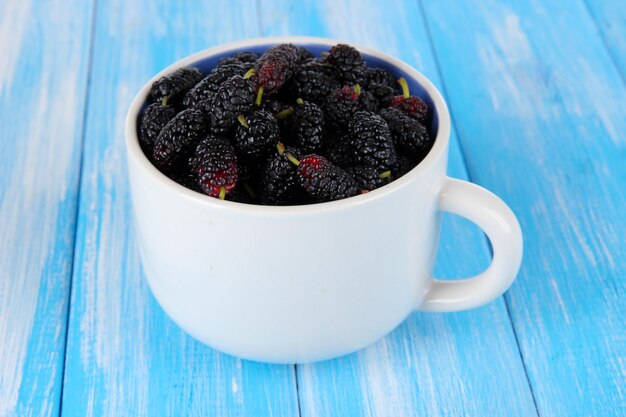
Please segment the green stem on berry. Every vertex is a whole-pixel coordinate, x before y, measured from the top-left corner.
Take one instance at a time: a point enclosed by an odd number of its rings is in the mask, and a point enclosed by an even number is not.
[[[397,82],[399,83],[402,89],[403,95],[403,96],[405,100],[409,98],[410,96],[410,94],[408,84],[405,78],[404,77],[400,77]]]
[[[353,86],[353,90],[357,95],[358,96],[362,95],[361,94],[361,88],[359,84],[358,83]]]
[[[162,100],[162,107],[165,107],[166,106],[169,99],[169,96],[164,96]]]
[[[275,118],[280,119],[284,118],[290,115],[294,112],[294,108],[290,106],[289,107],[279,112],[274,115]]]
[[[298,166],[300,165],[300,161],[293,155],[290,153],[288,152],[284,155],[286,155],[287,159],[295,165]]]
[[[285,147],[283,143],[280,142],[276,144],[277,149],[280,156],[282,156],[283,155],[285,151]]]
[[[246,128],[249,128],[249,125],[244,115],[239,115],[237,118],[240,124]]]
[[[249,183],[243,183],[243,185],[249,195],[252,199],[255,199],[256,197],[256,195]]]
[[[255,102],[255,104],[258,108],[261,104],[262,97],[263,95],[264,87],[262,86],[260,86],[258,90]]]
[[[390,170],[388,170],[379,174],[378,177],[382,179],[390,179],[392,174]]]
[[[220,200],[224,200],[226,195],[226,188],[224,186],[220,186],[220,188],[219,192],[218,197]]]
[[[243,78],[245,79],[249,79],[255,72],[255,70],[253,69],[248,70],[244,75]]]
[[[329,52],[321,52],[321,56],[325,57],[329,56]]]
[[[304,103],[303,99],[302,98],[298,98],[297,97],[296,102],[299,105],[303,105]]]

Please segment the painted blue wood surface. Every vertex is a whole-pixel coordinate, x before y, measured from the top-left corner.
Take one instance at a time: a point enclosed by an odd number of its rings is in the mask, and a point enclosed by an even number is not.
[[[0,416],[57,416],[59,410],[74,236],[80,165],[81,142],[92,8],[91,1],[0,1]]]
[[[0,416],[59,415],[67,311],[74,244],[76,245],[62,415],[299,415],[360,415],[536,415],[533,393],[541,416],[626,415],[625,249],[626,171],[625,9],[622,1],[488,2],[409,0],[395,2],[351,1],[165,2],[98,0],[92,68],[88,64],[93,2],[8,0],[0,3],[0,342]],[[479,310],[449,315],[414,314],[392,334],[370,348],[338,360],[297,367],[267,366],[234,359],[198,344],[173,325],[152,299],[141,275],[132,230],[125,173],[122,122],[132,95],[152,74],[185,54],[234,39],[263,34],[302,34],[338,37],[386,51],[410,62],[446,91],[461,146],[453,133],[450,175],[471,179],[490,188],[511,204],[520,218],[527,242],[522,274],[507,296]],[[437,274],[459,278],[483,269],[489,260],[483,236],[462,220],[450,218],[444,224]],[[77,236],[74,240],[85,96],[88,107]],[[91,87],[85,91],[91,68]]]
[[[626,88],[583,2],[540,1],[424,1],[425,11],[471,178],[502,196],[518,215],[525,234],[525,256],[520,276],[506,296],[539,411],[541,416],[603,416],[626,415],[626,296],[626,252],[623,239],[626,234]]]
[[[237,38],[258,36],[256,10],[246,2],[137,2],[99,0],[95,36],[94,57],[85,138],[83,174],[79,211],[74,279],[72,291],[62,416],[258,416],[262,415],[297,416],[297,397],[294,369],[290,366],[272,366],[242,361],[219,353],[194,341],[170,321],[153,299],[141,273],[133,232],[127,181],[123,127],[125,114],[136,91],[157,71],[189,53]]]
[[[590,0],[585,0],[590,12],[594,18],[599,31],[600,32],[612,58],[620,70],[623,80],[626,80],[626,4],[622,1]]]
[[[535,407],[504,302],[500,299],[486,307],[468,312],[453,314],[414,314],[395,331],[378,343],[356,354],[324,363],[298,366],[301,411],[303,416],[368,416],[389,415],[396,416],[449,415],[492,416],[496,415],[525,416],[535,415]],[[440,86],[438,72],[417,2],[397,2],[361,1],[345,2],[312,0],[293,3],[286,1],[261,1],[261,12],[264,35],[297,34],[332,37],[379,49],[406,61],[420,70]],[[468,277],[488,266],[488,249],[483,236],[464,221],[451,217],[445,219],[436,274],[446,277]],[[449,174],[459,178],[467,178],[456,136],[453,132]]]

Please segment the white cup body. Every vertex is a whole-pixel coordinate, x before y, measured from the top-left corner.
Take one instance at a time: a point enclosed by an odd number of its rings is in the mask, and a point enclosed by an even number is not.
[[[130,181],[138,243],[145,275],[158,302],[174,321],[195,338],[226,353],[253,360],[282,363],[301,363],[331,358],[357,350],[375,341],[393,329],[421,304],[430,283],[440,224],[438,197],[445,180],[450,126],[448,111],[439,93],[425,77],[401,61],[369,49],[358,47],[365,53],[389,63],[421,85],[433,106],[438,122],[435,144],[425,159],[409,173],[385,186],[366,194],[330,203],[289,207],[268,207],[221,201],[184,188],[166,177],[150,164],[138,145],[136,130],[137,117],[146,98],[152,81],[141,90],[129,111],[126,130]],[[244,41],[205,51],[180,61],[163,72],[231,51],[286,42],[332,46],[338,41],[316,38],[282,37]]]

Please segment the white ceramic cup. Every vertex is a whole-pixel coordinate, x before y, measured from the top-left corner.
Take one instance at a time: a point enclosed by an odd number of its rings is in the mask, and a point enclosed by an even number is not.
[[[195,338],[219,350],[242,358],[275,363],[300,363],[333,358],[363,348],[390,332],[414,310],[437,312],[462,310],[480,306],[501,295],[513,282],[522,258],[522,238],[519,224],[510,209],[497,196],[474,184],[446,177],[450,128],[449,112],[439,92],[428,79],[402,61],[369,48],[357,46],[371,66],[384,66],[409,81],[411,92],[424,98],[434,110],[432,131],[437,133],[434,145],[426,158],[406,175],[372,192],[338,201],[312,205],[273,207],[222,201],[182,187],[159,172],[142,153],[137,139],[137,120],[154,80],[182,66],[196,65],[208,70],[222,57],[243,50],[262,51],[274,44],[288,42],[303,45],[317,53],[340,41],[329,39],[298,37],[278,37],[240,41],[194,54],[165,69],[142,87],[129,109],[126,125],[129,173],[137,236],[145,275],[159,304],[177,324]],[[432,272],[443,211],[460,215],[477,224],[487,234],[493,247],[493,259],[487,270],[471,278],[452,282],[433,279]]]

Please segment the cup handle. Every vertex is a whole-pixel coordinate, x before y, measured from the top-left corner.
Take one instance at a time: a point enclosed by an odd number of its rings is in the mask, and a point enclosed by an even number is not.
[[[439,196],[439,210],[462,216],[475,223],[486,233],[492,244],[493,256],[490,266],[483,272],[467,279],[452,281],[445,281],[433,279],[418,310],[433,312],[448,312],[468,309],[480,306],[489,302],[501,295],[513,282],[520,267],[523,249],[522,235],[518,221],[509,207],[500,199],[492,193],[483,188],[468,182],[455,179],[447,178]]]

